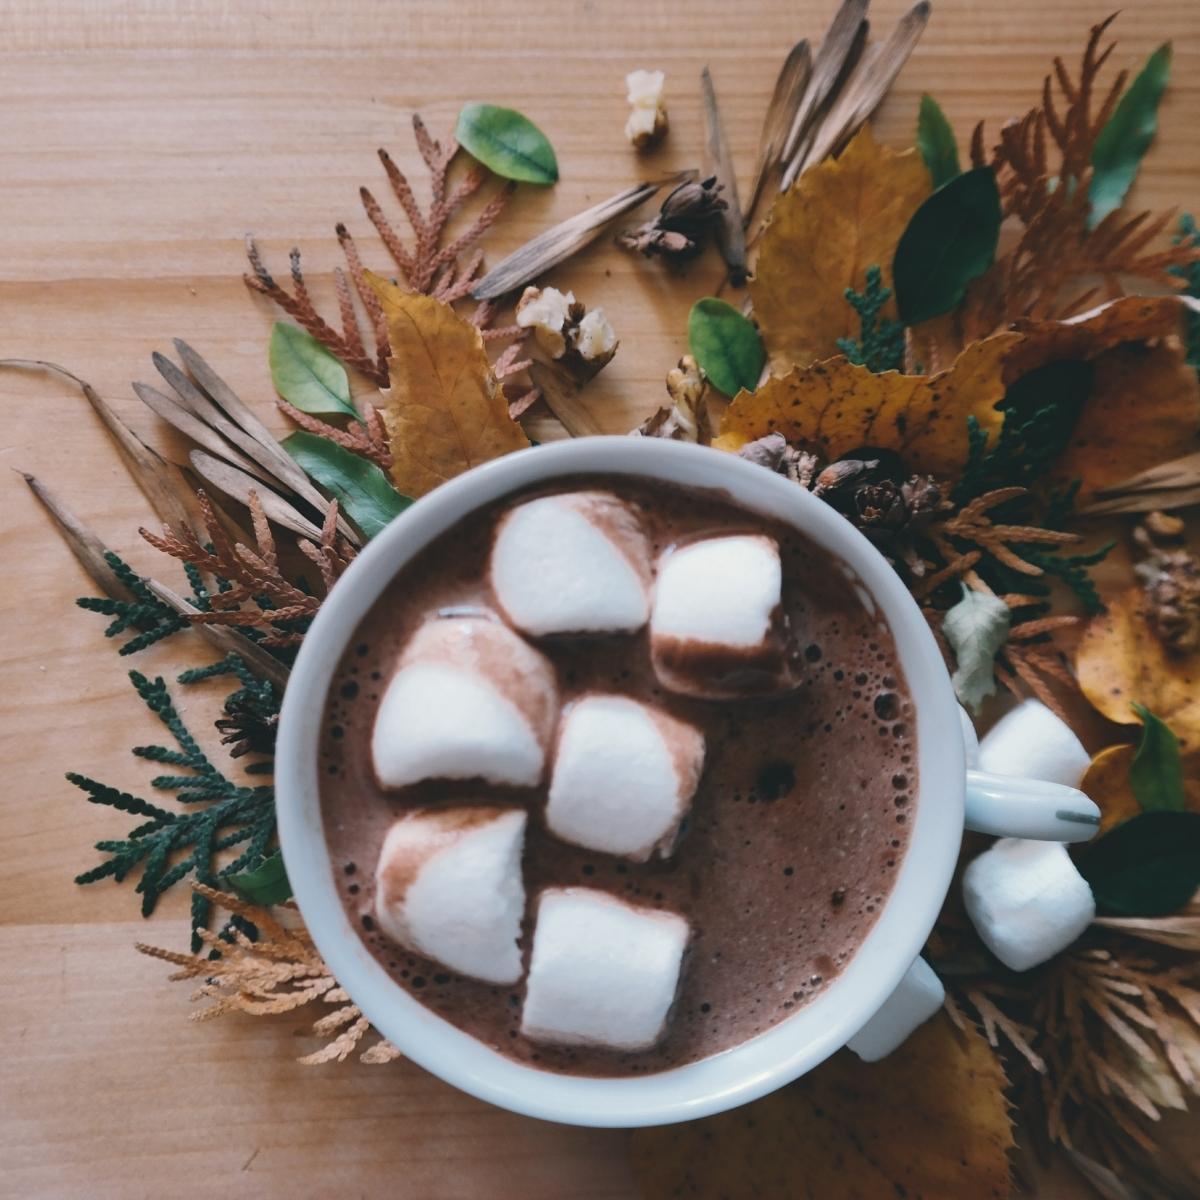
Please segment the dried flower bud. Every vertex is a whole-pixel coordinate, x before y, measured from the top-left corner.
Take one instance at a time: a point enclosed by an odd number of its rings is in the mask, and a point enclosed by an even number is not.
[[[706,230],[727,206],[720,194],[722,186],[712,177],[702,181],[688,181],[675,188],[665,199],[656,218],[638,227],[627,230],[618,235],[617,241],[622,247],[635,250],[648,257],[659,256],[676,260],[684,260],[697,254],[701,248]]]
[[[788,444],[782,434],[772,433],[744,445],[738,452],[739,456],[751,462],[783,475],[807,490],[812,488],[814,480],[821,466],[821,460],[816,454]]]
[[[660,71],[637,70],[626,75],[627,98],[632,108],[625,130],[627,138],[639,152],[655,145],[665,136],[669,126],[668,118],[663,98],[665,75]]]

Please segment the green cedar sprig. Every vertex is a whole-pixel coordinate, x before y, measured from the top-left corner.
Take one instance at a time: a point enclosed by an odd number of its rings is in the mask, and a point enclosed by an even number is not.
[[[105,839],[95,845],[108,858],[75,879],[80,885],[111,877],[120,882],[138,867],[142,871],[136,890],[142,896],[142,914],[149,917],[163,892],[187,877],[217,887],[216,859],[221,852],[237,846],[244,849],[221,873],[242,871],[260,864],[276,833],[273,786],[244,787],[229,779],[204,753],[181,718],[161,677],[152,680],[134,670],[129,676],[138,695],[170,732],[176,747],[156,745],[134,747],[133,753],[141,758],[186,770],[186,774],[163,774],[151,781],[152,788],[173,793],[181,804],[198,806],[191,810],[171,810],[74,772],[67,775],[68,780],[87,794],[88,800],[143,819],[122,839]],[[191,913],[193,951],[200,950],[198,931],[208,925],[211,903],[204,897],[194,892]]]
[[[188,627],[187,619],[158,598],[139,575],[114,552],[105,550],[104,558],[118,579],[133,596],[130,600],[105,597],[82,597],[75,600],[78,607],[114,618],[104,633],[109,639],[127,633],[135,635],[119,647],[118,653],[123,656],[136,653]],[[207,610],[210,603],[209,596],[199,572],[192,566],[184,565],[193,594],[188,598],[198,609]]]
[[[904,326],[902,322],[880,316],[893,292],[883,285],[881,268],[876,264],[867,269],[865,290],[861,293],[849,287],[844,291],[845,298],[858,315],[860,322],[859,338],[837,338],[838,349],[855,365],[863,365],[875,373],[902,369],[904,353]]]

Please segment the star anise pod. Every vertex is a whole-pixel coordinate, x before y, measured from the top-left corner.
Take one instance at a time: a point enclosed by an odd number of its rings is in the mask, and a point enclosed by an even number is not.
[[[635,250],[647,257],[659,256],[678,261],[690,259],[700,252],[706,233],[716,217],[728,207],[720,194],[723,189],[714,176],[701,181],[690,180],[676,187],[665,199],[656,218],[640,226],[623,231],[617,238],[618,244],[624,248]]]

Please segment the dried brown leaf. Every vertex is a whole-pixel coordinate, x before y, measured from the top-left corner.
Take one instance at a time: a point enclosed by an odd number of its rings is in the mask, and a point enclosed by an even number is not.
[[[702,1121],[634,1131],[633,1169],[645,1200],[723,1200],[727,1197],[818,1197],[829,1200],[901,1196],[1007,1198],[1010,1184],[1007,1154],[1013,1143],[1003,1072],[998,1058],[973,1026],[957,1031],[947,1017],[937,1016],[882,1062],[865,1064],[845,1050],[797,1082],[753,1104]]]

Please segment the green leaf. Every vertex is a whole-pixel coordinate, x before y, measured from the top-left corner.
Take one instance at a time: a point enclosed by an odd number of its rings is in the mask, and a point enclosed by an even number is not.
[[[955,653],[957,666],[951,679],[960,702],[977,712],[984,698],[995,694],[994,659],[1007,638],[1011,620],[1010,610],[1003,600],[991,595],[964,587],[962,599],[946,612],[943,622],[943,631]]]
[[[1178,739],[1163,721],[1141,704],[1134,702],[1131,706],[1143,722],[1143,736],[1130,766],[1130,782],[1134,795],[1143,811],[1182,811],[1185,806],[1185,798],[1181,757]]]
[[[292,897],[292,890],[280,851],[275,851],[256,868],[247,872],[225,876],[224,880],[243,900],[262,906],[280,904]]]
[[[924,201],[909,221],[894,254],[892,276],[900,317],[908,325],[914,325],[951,310],[961,301],[968,283],[986,271],[994,260],[1001,220],[1000,198],[994,173],[990,167],[978,167],[953,178]]]
[[[1099,910],[1109,914],[1127,916],[1163,916],[1183,908],[1200,885],[1200,812],[1152,811],[1139,814],[1112,829],[1080,856],[1079,869],[1092,888]]]
[[[1169,80],[1172,45],[1168,42],[1159,47],[1150,57],[1122,98],[1095,142],[1091,158],[1093,172],[1088,195],[1090,206],[1088,228],[1093,229],[1110,213],[1120,208],[1156,132],[1158,106]]]
[[[917,147],[930,172],[934,189],[938,188],[961,174],[956,138],[952,128],[936,100],[928,94],[923,94],[920,102],[916,141]]]
[[[727,396],[735,396],[740,390],[752,391],[757,387],[765,360],[765,353],[759,331],[755,325],[727,302],[709,297],[696,301],[690,312],[688,326],[689,347],[692,355],[713,385]]]
[[[348,415],[361,419],[351,402],[348,376],[342,363],[314,338],[299,328],[278,321],[273,328],[269,348],[269,360],[273,384],[283,399],[306,413]]]
[[[325,488],[337,499],[342,510],[358,527],[365,538],[370,539],[380,532],[390,521],[412,503],[411,499],[398,492],[378,466],[321,436],[305,431],[297,431],[282,440],[282,445],[296,462],[319,484]]]
[[[516,110],[485,104],[476,103],[464,106],[458,118],[455,137],[462,148],[497,175],[509,179],[543,185],[554,184],[558,178],[558,168],[555,153],[547,137],[527,118]]]

